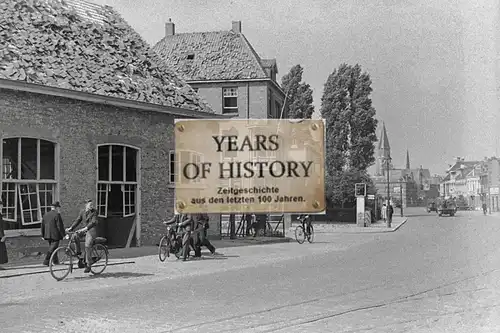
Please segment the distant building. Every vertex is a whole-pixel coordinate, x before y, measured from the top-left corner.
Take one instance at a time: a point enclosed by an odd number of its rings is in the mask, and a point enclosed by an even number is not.
[[[382,127],[379,140],[376,151],[376,170],[373,178],[378,194],[387,197],[387,172],[389,172],[389,191],[391,197],[403,202],[403,207],[425,205],[429,199],[433,199],[439,196],[439,180],[432,176],[430,170],[422,167],[416,168],[411,168],[409,151],[406,152],[406,163],[405,168],[395,168],[389,161],[389,168],[387,167],[388,159],[391,155],[391,150],[387,133],[385,122]]]
[[[463,158],[457,157],[455,163],[446,170],[446,175],[442,180],[440,186],[440,196],[445,197],[455,198],[466,202],[469,207],[478,207],[481,203],[481,175],[482,165],[480,161],[466,161]]]
[[[262,59],[257,53],[242,32],[241,21],[232,21],[232,30],[224,31],[196,32],[188,33],[176,33],[175,24],[169,20],[166,24],[165,35],[153,48],[167,66],[175,71],[205,99],[217,113],[243,118],[263,119],[268,118],[280,118],[285,97],[285,93],[276,80],[278,69],[276,59]]]

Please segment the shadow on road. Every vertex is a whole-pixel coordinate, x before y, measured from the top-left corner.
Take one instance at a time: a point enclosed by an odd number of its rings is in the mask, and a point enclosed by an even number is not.
[[[196,258],[195,260],[226,260],[229,258],[238,258],[241,256],[237,255],[227,255],[219,254],[221,255],[209,256],[204,256],[200,258]]]
[[[26,305],[29,303],[19,302],[8,302],[6,303],[0,303],[0,308],[4,307],[15,306],[21,306]]]
[[[103,273],[99,275],[90,275],[78,277],[74,277],[75,280],[84,279],[91,279],[112,278],[133,278],[138,277],[153,276],[154,274],[139,273],[127,272],[119,272],[115,273]]]

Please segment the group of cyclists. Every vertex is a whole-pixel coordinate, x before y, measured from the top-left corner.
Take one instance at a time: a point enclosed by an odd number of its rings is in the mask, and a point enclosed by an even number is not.
[[[163,223],[166,225],[174,226],[174,232],[170,235],[173,246],[171,251],[175,254],[177,258],[186,261],[192,248],[194,251],[194,257],[201,257],[201,249],[203,245],[209,250],[212,255],[216,255],[216,249],[210,242],[207,236],[207,231],[209,228],[209,218],[207,214],[202,213],[198,214],[178,214]]]
[[[216,255],[216,249],[210,242],[207,236],[207,231],[209,228],[209,218],[207,214],[201,213],[197,214],[176,214],[170,219],[162,223],[173,228],[173,230],[169,235],[172,246],[169,250],[179,259],[186,261],[192,249],[194,252],[194,257],[201,257],[201,249],[204,245],[209,250],[212,255]],[[312,222],[309,215],[303,214],[297,218],[300,222],[306,236],[308,239],[312,232]]]

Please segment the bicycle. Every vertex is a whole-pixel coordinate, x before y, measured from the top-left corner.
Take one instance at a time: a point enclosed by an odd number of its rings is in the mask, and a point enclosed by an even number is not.
[[[170,256],[170,252],[175,254],[177,253],[175,244],[173,244],[173,239],[176,243],[178,241],[178,237],[177,233],[175,229],[169,225],[167,225],[167,231],[165,235],[160,239],[158,253],[160,262],[165,262],[166,258]]]
[[[68,232],[64,239],[69,239],[68,245],[63,246],[59,246],[51,255],[49,263],[49,269],[52,276],[58,281],[65,279],[73,270],[73,258],[78,258],[78,268],[85,268],[85,256],[76,253],[76,242],[79,241],[79,231],[75,232]],[[107,268],[109,251],[106,245],[107,239],[102,237],[96,237],[91,248],[92,258],[91,268],[90,269],[92,274],[97,275],[101,274]],[[57,272],[62,272],[61,276],[56,275]],[[68,261],[67,263],[63,263],[66,257]],[[101,265],[94,265],[100,261]],[[55,258],[58,258],[57,263],[55,262]],[[61,266],[68,266],[66,268],[62,268]],[[61,269],[56,268],[61,267]]]
[[[301,223],[297,226],[295,230],[295,236],[296,240],[299,244],[303,244],[305,242],[306,236],[309,243],[312,243],[314,239],[314,229],[312,224],[309,219],[310,219],[309,215],[303,215],[305,216],[300,216],[296,219]],[[307,233],[307,228],[308,227],[304,228],[304,225],[306,225],[309,224],[309,227],[310,233]]]
[[[167,231],[165,235],[161,238],[158,245],[159,249],[158,248],[159,261],[164,262],[168,256],[169,257],[171,253],[175,255],[177,259],[180,259],[183,246],[182,242],[183,242],[182,236],[178,233],[175,228],[167,224]],[[189,259],[191,249],[194,250],[191,244],[188,248],[189,250],[187,256]],[[190,234],[193,236],[196,231],[194,231]],[[166,224],[165,222],[162,223]]]

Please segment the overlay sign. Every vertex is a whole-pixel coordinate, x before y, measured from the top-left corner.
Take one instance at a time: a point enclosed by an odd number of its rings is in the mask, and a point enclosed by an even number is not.
[[[176,197],[175,212],[180,213],[320,213],[325,210],[324,155],[325,126],[323,120],[309,120],[263,119],[205,120],[175,120],[175,173]]]

